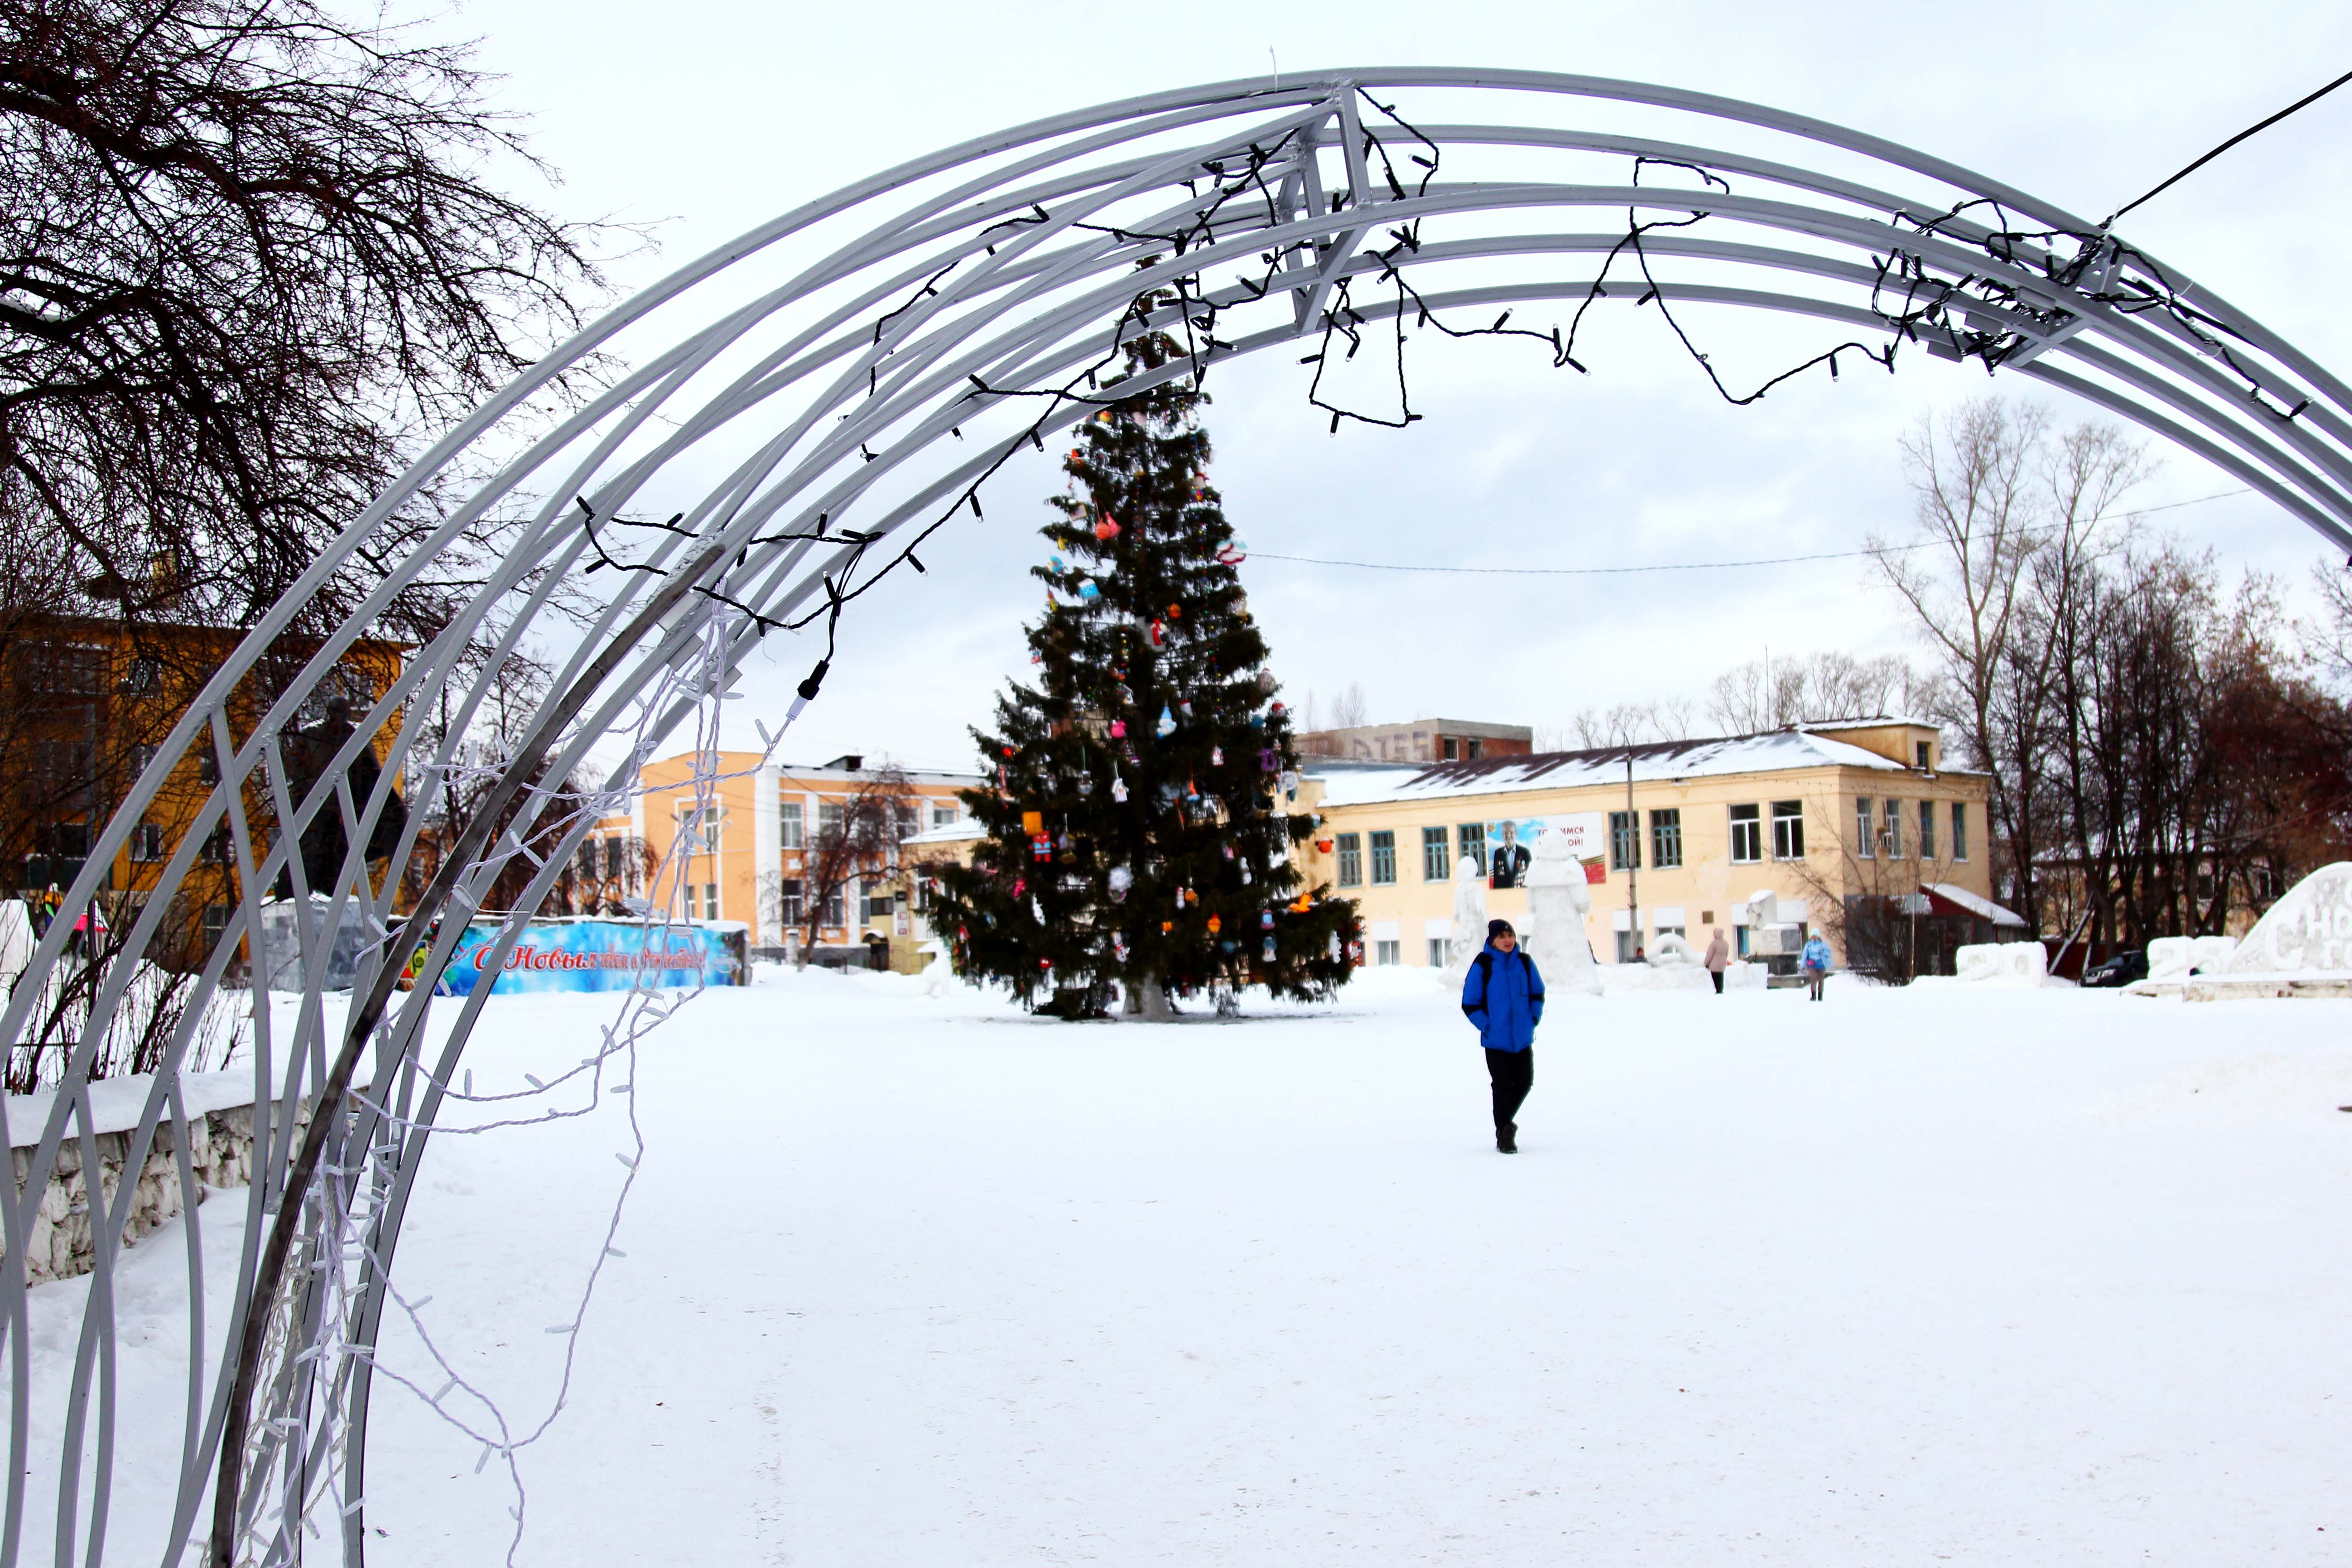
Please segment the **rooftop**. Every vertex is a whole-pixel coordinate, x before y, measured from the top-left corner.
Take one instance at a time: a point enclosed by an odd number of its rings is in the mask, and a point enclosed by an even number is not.
[[[1336,762],[1302,758],[1304,771],[1325,781],[1324,804],[1336,806],[1624,783],[1629,762],[1635,781],[1654,781],[1837,766],[1898,773],[1913,771],[1885,756],[1802,727],[1759,734],[1493,758],[1424,765]]]

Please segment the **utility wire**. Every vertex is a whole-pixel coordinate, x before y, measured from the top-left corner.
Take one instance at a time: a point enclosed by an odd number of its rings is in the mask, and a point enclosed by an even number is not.
[[[2309,95],[2230,138],[2132,202],[2119,208],[2099,226],[2103,232],[2110,228],[2120,216],[2143,204],[2230,149],[2352,80],[2352,72],[2347,72]]]
[[[1392,563],[1305,557],[1252,550],[1248,559],[1403,572],[1521,576],[1580,576],[1727,570],[1881,556],[1935,547],[1944,541],[1924,540],[1909,544],[1853,550],[1734,560],[1583,568],[1475,567]],[[2252,493],[2249,488],[2243,488],[2133,511],[2127,515],[2141,516]]]

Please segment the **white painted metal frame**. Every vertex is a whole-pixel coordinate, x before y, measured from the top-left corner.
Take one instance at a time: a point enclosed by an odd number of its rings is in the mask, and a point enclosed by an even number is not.
[[[2343,383],[2250,319],[2073,214],[1958,166],[1855,131],[1760,106],[1641,84],[1520,71],[1367,69],[1220,83],[1060,115],[920,158],[791,212],[672,274],[557,350],[453,430],[346,530],[196,698],[102,834],[4,1017],[16,1039],[74,925],[179,758],[209,751],[221,779],[131,931],[130,954],[145,951],[206,837],[226,826],[244,896],[200,983],[215,991],[310,821],[334,811],[360,846],[400,778],[411,795],[404,863],[458,755],[421,751],[407,716],[484,701],[458,655],[479,638],[507,649],[554,622],[560,594],[589,602],[545,708],[417,909],[403,911],[352,850],[302,943],[308,993],[289,1038],[256,1014],[257,1155],[225,1361],[207,1365],[199,1227],[226,1222],[233,1198],[202,1210],[184,1152],[192,1365],[184,1411],[121,1408],[115,1398],[112,1291],[129,1183],[103,1221],[58,1452],[34,1455],[24,1248],[44,1183],[68,1138],[97,1166],[87,1071],[131,971],[110,977],[32,1150],[31,1180],[1,1210],[0,1331],[8,1352],[10,1447],[0,1568],[41,1555],[63,1565],[103,1561],[121,1424],[184,1421],[176,1508],[160,1558],[290,1563],[320,1521],[348,1563],[361,1563],[371,1360],[409,1193],[488,988],[466,1001],[427,1061],[428,991],[395,989],[411,931],[448,914],[432,959],[439,967],[516,841],[488,842],[488,823],[519,799],[526,823],[564,811],[564,853],[586,834],[592,814],[527,782],[572,773],[606,737],[630,737],[625,779],[762,638],[868,583],[1019,447],[1088,416],[1087,366],[1117,363],[1116,338],[1150,327],[1190,334],[1199,351],[1161,377],[1428,309],[1466,329],[1505,305],[1587,303],[1605,256],[1617,298],[1790,313],[1874,344],[1912,343],[2066,389],[2200,454],[2352,550],[2352,400]],[[486,517],[521,513],[487,585],[362,720],[341,761],[385,725],[398,734],[380,787],[363,800],[329,780],[295,800],[278,743],[306,693],[428,561]],[[488,474],[323,642],[304,673],[248,732],[234,727],[233,689],[325,583],[436,478]],[[331,934],[351,907],[384,940],[362,963],[345,1025],[329,1031],[320,996]],[[194,1012],[132,1136],[132,1169],[170,1120]],[[555,400],[555,379],[601,355],[625,368],[576,406]],[[1488,106],[1528,122],[1418,124],[1422,104]],[[1641,238],[1654,288],[1630,268],[1628,223],[1708,217]],[[1636,183],[1654,164],[1709,172],[1732,187]],[[1184,303],[1135,308],[1142,260],[1159,287],[1183,278]],[[641,507],[680,514],[669,527],[626,520]],[[534,896],[554,883],[561,854],[537,872]],[[1551,124],[1572,112],[1627,126]],[[499,957],[523,924],[499,920]],[[293,1137],[301,1102],[325,1108]]]

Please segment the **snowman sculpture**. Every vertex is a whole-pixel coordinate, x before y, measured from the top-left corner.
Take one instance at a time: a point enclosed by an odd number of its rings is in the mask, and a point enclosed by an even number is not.
[[[1592,906],[1585,873],[1562,833],[1546,831],[1535,842],[1526,880],[1528,901],[1528,945],[1544,976],[1547,988],[1599,994],[1602,985],[1586,937],[1584,916]]]

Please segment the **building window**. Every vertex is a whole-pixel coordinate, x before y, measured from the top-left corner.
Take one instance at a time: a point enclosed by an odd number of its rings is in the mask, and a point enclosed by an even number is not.
[[[1889,860],[1904,858],[1903,819],[1899,802],[1891,798],[1883,802],[1882,832]]]
[[[715,921],[719,918],[719,891],[717,883],[708,883],[703,885],[703,918]]]
[[[1429,967],[1442,969],[1447,962],[1447,939],[1441,937],[1429,937],[1427,941]]]
[[[1458,759],[1457,755],[1458,744],[1454,737],[1440,737],[1441,760],[1451,761]]]
[[[1656,868],[1677,868],[1683,864],[1683,840],[1678,809],[1654,810],[1650,814],[1652,862]]]
[[[1371,857],[1370,882],[1374,884],[1391,884],[1397,881],[1395,838],[1394,831],[1377,831],[1370,834]]]
[[[845,804],[838,800],[819,802],[817,819],[820,840],[829,835],[836,837],[843,831],[845,819]]]
[[[803,924],[805,912],[804,885],[801,879],[788,878],[781,882],[781,922],[786,927],[797,927]]]
[[[1434,882],[1448,880],[1452,872],[1449,864],[1447,830],[1442,826],[1424,826],[1422,831],[1424,881]]]
[[[1967,813],[1965,802],[1954,802],[1951,807],[1951,841],[1952,859],[1957,862],[1966,862],[1969,858],[1967,830]]]
[[[804,847],[805,827],[803,804],[797,802],[780,804],[780,829],[782,848],[788,851],[799,851]]]
[[[1856,796],[1855,801],[1856,852],[1858,858],[1868,861],[1876,857],[1876,837],[1873,800],[1866,796]]]
[[[1355,886],[1361,884],[1362,875],[1360,836],[1355,833],[1337,834],[1338,883],[1343,886]]]
[[[862,899],[862,918],[868,923],[890,918],[896,908],[894,894],[886,891],[869,895]]]
[[[1932,772],[1931,762],[1931,750],[1929,742],[1922,740],[1915,743],[1915,750],[1917,768],[1921,773]]]
[[[1936,828],[1933,804],[1922,800],[1917,807],[1919,855],[1924,862],[1936,859]]]
[[[142,821],[133,828],[130,841],[130,856],[134,862],[152,863],[160,862],[164,859],[163,829],[161,824]]]
[[[1730,860],[1736,863],[1751,863],[1762,861],[1760,809],[1754,804],[1730,806]]]
[[[234,858],[233,831],[226,825],[215,830],[207,838],[201,854],[203,859],[210,863],[229,864]]]
[[[1615,932],[1616,962],[1622,964],[1633,963],[1639,944],[1637,933],[1629,929]]]
[[[1375,954],[1374,961],[1377,966],[1387,967],[1401,966],[1402,940],[1381,940],[1374,944]]]
[[[716,806],[703,808],[698,811],[689,805],[680,808],[680,833],[688,841],[685,847],[688,853],[714,853],[718,852],[720,811]]]
[[[821,925],[830,927],[839,927],[845,925],[845,889],[837,885],[826,894],[822,910]]]
[[[128,694],[146,695],[155,692],[161,685],[161,663],[156,657],[142,654],[131,659],[126,666],[120,689]]]
[[[202,918],[203,946],[207,957],[216,949],[226,929],[232,907],[225,904],[207,904],[203,910]]]
[[[1802,859],[1804,855],[1802,800],[1772,802],[1773,856],[1776,860],[1790,861]]]
[[[1480,739],[1473,738],[1466,741],[1465,749],[1465,759],[1478,759],[1482,757],[1483,744]]]
[[[1609,816],[1612,870],[1639,869],[1638,826],[1635,813],[1629,811],[1612,811]]]
[[[1461,823],[1456,830],[1459,853],[1473,856],[1479,876],[1484,877],[1488,873],[1488,861],[1486,839],[1486,826],[1484,822]]]
[[[959,819],[959,806],[953,803],[941,804],[934,802],[930,810],[930,823],[935,830],[954,825]]]

